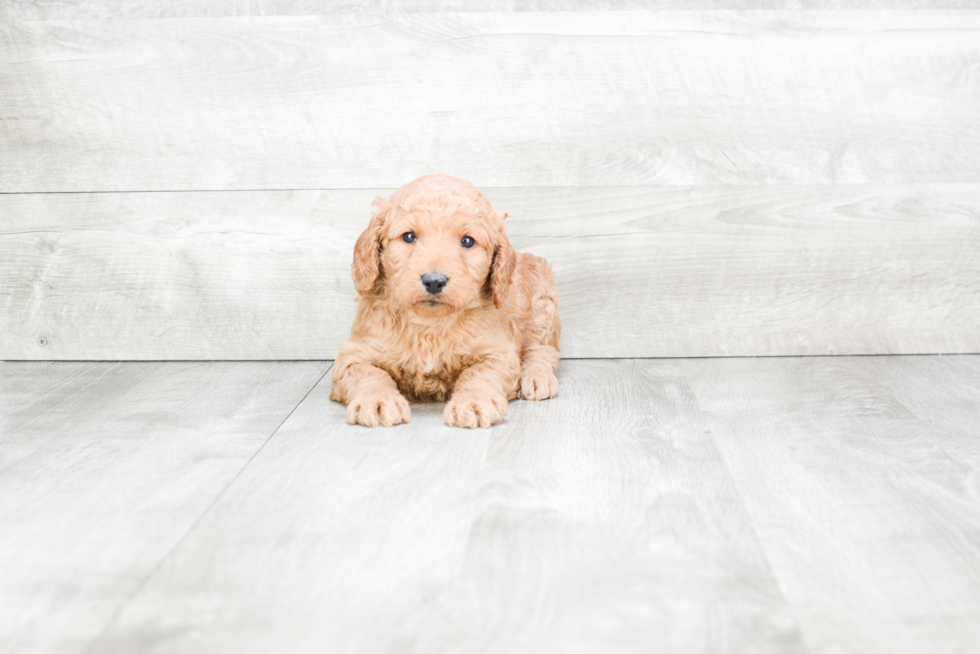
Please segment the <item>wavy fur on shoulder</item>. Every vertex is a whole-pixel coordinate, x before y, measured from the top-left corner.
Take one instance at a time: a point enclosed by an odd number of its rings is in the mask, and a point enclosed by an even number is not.
[[[549,264],[538,256],[515,252],[506,236],[505,215],[495,211],[486,197],[471,183],[446,175],[423,176],[397,190],[389,199],[375,199],[375,214],[355,244],[352,275],[359,298],[351,336],[342,346],[334,366],[331,399],[346,403],[349,423],[370,426],[387,426],[410,421],[409,401],[448,401],[443,415],[450,426],[487,428],[505,417],[508,401],[517,397],[539,401],[557,395],[558,383],[554,373],[560,358],[560,323],[555,282]]]

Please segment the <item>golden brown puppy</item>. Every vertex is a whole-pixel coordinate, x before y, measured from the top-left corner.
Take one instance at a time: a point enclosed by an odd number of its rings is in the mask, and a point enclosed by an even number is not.
[[[560,358],[560,324],[555,283],[548,262],[531,254],[516,253],[506,237],[504,215],[494,210],[485,196],[470,183],[444,174],[421,177],[397,190],[389,199],[375,199],[376,213],[355,244],[352,275],[359,298],[350,340],[343,344],[334,366],[331,399],[346,403],[349,423],[369,426],[392,425],[410,421],[409,400],[448,401],[443,414],[447,424],[460,427],[488,427],[506,416],[508,401],[519,396],[535,401],[555,397],[558,386],[554,371]]]

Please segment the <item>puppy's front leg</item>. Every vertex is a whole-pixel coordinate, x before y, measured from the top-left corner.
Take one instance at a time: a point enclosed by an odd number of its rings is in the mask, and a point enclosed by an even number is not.
[[[477,427],[486,428],[501,421],[507,413],[508,399],[515,394],[520,374],[520,358],[515,352],[511,354],[490,356],[463,371],[456,381],[452,395],[444,410],[444,419],[449,426],[471,428]]]
[[[331,399],[347,404],[347,416],[349,424],[360,424],[368,427],[387,426],[409,422],[411,414],[409,404],[399,391],[392,377],[385,371],[354,356],[342,352],[335,363],[332,379]]]

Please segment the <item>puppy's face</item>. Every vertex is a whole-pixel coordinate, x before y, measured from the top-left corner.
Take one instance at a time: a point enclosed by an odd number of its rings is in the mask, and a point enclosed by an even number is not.
[[[376,199],[377,212],[355,246],[352,274],[357,291],[363,295],[385,289],[389,298],[419,316],[436,318],[479,307],[490,297],[498,308],[507,292],[517,255],[507,239],[503,220],[505,216],[493,210],[488,200],[468,182],[444,175],[421,177],[398,190],[390,199]]]
[[[478,308],[488,296],[484,291],[491,273],[491,264],[495,249],[486,218],[459,210],[447,213],[417,210],[400,212],[395,208],[382,238],[381,266],[394,299],[419,315],[437,317],[468,309]]]

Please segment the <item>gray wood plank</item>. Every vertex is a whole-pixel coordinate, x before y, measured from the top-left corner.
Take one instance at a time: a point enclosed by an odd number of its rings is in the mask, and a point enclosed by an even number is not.
[[[119,609],[182,538],[329,367],[324,363],[2,363],[0,367],[0,610],[0,650],[16,654],[80,652],[100,634]]]
[[[328,401],[328,382],[322,381],[123,612],[91,652],[115,652],[555,652],[802,652],[795,622],[779,594],[728,476],[682,374],[662,373],[658,363],[564,361],[558,369],[563,390],[557,399],[539,403],[512,402],[509,422],[491,430],[468,432],[444,427],[440,405],[414,405],[410,424],[376,431],[345,425],[343,406]]]
[[[980,479],[980,357],[966,357],[828,358],[797,360],[715,360],[704,363],[690,384],[744,501],[779,584],[799,621],[809,653],[973,652],[980,641]]]
[[[980,59],[980,12],[969,10],[888,11],[524,12],[157,19],[0,22],[0,192],[394,187],[425,172],[450,172],[484,186],[542,186],[980,182],[980,141],[975,70]]]
[[[980,352],[980,185],[823,186],[651,188],[484,189],[498,209],[509,212],[508,231],[517,248],[546,257],[554,267],[560,293],[565,357],[645,357]],[[0,338],[0,359],[325,359],[334,357],[351,326],[355,293],[348,273],[354,241],[367,222],[371,199],[392,189],[356,191],[0,195],[0,314],[8,317]]]
[[[482,0],[479,4],[462,0],[223,0],[219,3],[212,0],[6,0],[0,6],[0,20],[36,21],[41,20],[98,20],[128,18],[234,17],[306,15],[336,15],[340,13],[412,13],[515,11],[541,11],[556,12],[579,11],[697,10],[801,10],[852,9],[879,10],[914,9],[980,9],[978,0],[563,0]]]
[[[353,243],[370,216],[371,191],[359,193],[263,193],[0,196],[0,212],[10,217],[1,227],[0,246],[5,265],[0,274],[0,313],[11,318],[0,337],[0,358],[104,359],[333,359],[353,320],[354,292],[349,270]],[[36,344],[43,335],[46,347]]]

